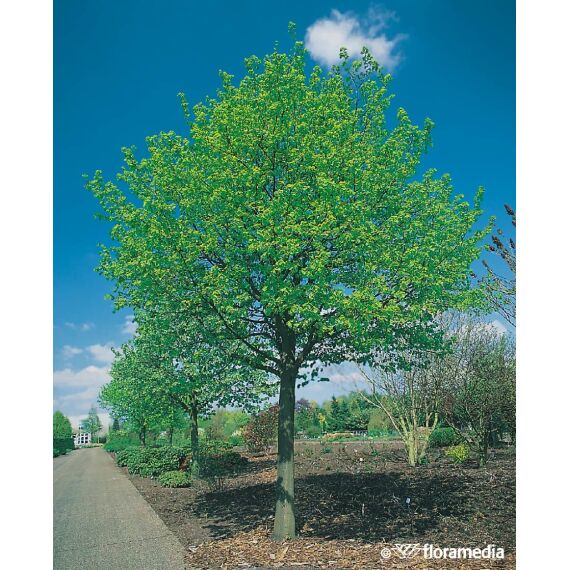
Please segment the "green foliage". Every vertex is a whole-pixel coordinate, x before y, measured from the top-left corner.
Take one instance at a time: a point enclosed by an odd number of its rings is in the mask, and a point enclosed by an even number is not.
[[[275,441],[277,437],[278,424],[279,406],[274,405],[252,417],[243,432],[244,441],[249,452],[266,452]]]
[[[245,445],[245,440],[243,436],[244,435],[230,435],[228,439],[228,443],[233,447],[239,447]]]
[[[441,428],[437,428],[431,433],[430,438],[430,446],[435,447],[446,447],[459,444],[462,440],[462,438],[453,428],[447,427],[443,427]]]
[[[127,467],[129,473],[146,477],[159,475],[164,472],[177,470],[184,455],[181,449],[165,446],[160,447],[145,447],[129,448],[118,452],[116,456],[116,461],[118,465]]]
[[[56,411],[53,415],[53,439],[67,439],[72,437],[73,433],[71,424],[68,418],[60,411]]]
[[[449,447],[445,450],[445,454],[453,460],[453,462],[458,464],[463,463],[469,458],[469,449],[468,445],[464,444],[460,444],[458,445],[454,445]]]
[[[320,425],[309,425],[304,431],[304,435],[309,439],[316,439],[322,436],[322,430],[320,426]]]
[[[231,411],[223,409],[218,409],[214,414],[203,423],[205,430],[205,436],[209,439],[217,439],[219,440],[228,439],[232,436],[237,436],[241,435],[242,428],[249,422],[249,415],[239,410]]]
[[[393,437],[398,435],[398,431],[397,433],[394,429],[387,429],[389,430],[381,429],[372,429],[367,432],[369,437],[376,438],[388,438]]]
[[[191,131],[187,138],[170,132],[147,138],[148,156],[136,158],[134,149],[124,149],[125,164],[116,183],[106,182],[99,171],[88,186],[102,206],[104,219],[111,225],[113,245],[103,248],[99,271],[116,285],[112,296],[116,308],[128,306],[141,313],[163,306],[173,318],[149,319],[181,342],[192,348],[195,331],[201,334],[199,345],[206,345],[228,362],[275,375],[292,394],[291,406],[282,406],[283,425],[293,422],[294,384],[306,382],[319,374],[310,364],[340,362],[356,352],[363,354],[378,346],[388,349],[405,347],[438,348],[441,340],[435,325],[435,316],[451,308],[461,308],[479,301],[481,295],[471,287],[470,268],[481,252],[480,242],[488,229],[473,230],[481,212],[482,191],[477,192],[472,207],[462,195],[454,196],[450,176],[436,177],[435,170],[419,173],[420,160],[430,145],[433,123],[427,119],[422,128],[414,124],[404,109],[398,109],[392,122],[386,116],[392,97],[388,92],[390,80],[365,47],[359,60],[352,62],[345,51],[330,72],[307,68],[307,53],[300,41],[287,54],[274,51],[261,60],[254,56],[247,59],[245,77],[237,83],[225,72],[217,95],[194,107],[194,119],[184,97],[181,103]],[[293,469],[288,458],[281,456],[279,477],[282,498],[293,495]],[[277,502],[287,508],[287,530],[281,538],[292,536],[292,498]],[[201,387],[220,392],[218,383],[200,373]],[[254,437],[248,439],[253,448],[266,448],[268,439]],[[192,362],[201,358],[175,351],[174,358]],[[288,431],[283,453],[294,444],[292,430]],[[249,391],[237,389],[237,399],[243,399]],[[233,383],[226,383],[221,392],[231,392]]]
[[[381,435],[394,430],[393,425],[388,415],[380,408],[376,408],[371,411],[367,428],[368,433],[370,436]]]
[[[58,451],[63,454],[74,449],[75,448],[74,441],[72,437],[66,438],[53,438],[53,449]]]
[[[353,433],[347,432],[337,432],[335,433],[328,433],[323,436],[321,440],[330,442],[347,440],[354,439]]]
[[[81,429],[86,432],[90,433],[92,438],[97,433],[102,430],[102,424],[97,414],[97,409],[94,405],[89,410],[87,418],[81,421]]]
[[[167,471],[161,474],[158,479],[160,483],[163,487],[180,488],[185,487],[189,487],[191,484],[191,479],[190,475],[186,472],[177,470]]]
[[[104,450],[111,452],[116,452],[124,450],[133,445],[132,441],[128,439],[114,439],[109,441],[104,444]]]
[[[245,466],[248,462],[247,458],[243,457],[239,453],[231,451],[227,451],[220,453],[214,453],[201,457],[199,476],[203,478],[209,478],[226,477],[237,472]]]
[[[111,452],[117,452],[137,445],[138,439],[135,435],[123,430],[110,430],[108,438],[104,446],[104,450]]]

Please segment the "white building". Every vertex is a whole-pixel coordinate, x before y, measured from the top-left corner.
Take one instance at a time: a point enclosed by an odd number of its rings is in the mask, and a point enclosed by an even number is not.
[[[75,434],[74,435],[74,442],[75,446],[85,445],[91,443],[91,433],[79,432]]]

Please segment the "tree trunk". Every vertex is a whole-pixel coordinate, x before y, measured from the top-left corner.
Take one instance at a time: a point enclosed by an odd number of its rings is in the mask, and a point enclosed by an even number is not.
[[[146,426],[143,426],[140,431],[139,434],[139,438],[142,446],[144,447],[146,444]]]
[[[199,455],[199,444],[198,421],[198,405],[196,395],[193,393],[191,403],[191,434],[190,432],[191,439],[192,461],[192,474],[197,476],[199,469],[200,458]]]
[[[274,528],[272,536],[273,540],[283,540],[295,537],[294,490],[294,422],[295,386],[297,370],[291,369],[281,375],[280,383],[278,441],[277,494]]]
[[[174,427],[170,427],[168,431],[169,446],[170,445],[171,447],[173,443],[173,439]]]
[[[479,446],[479,467],[485,467],[487,460],[488,450],[489,432],[485,432]]]

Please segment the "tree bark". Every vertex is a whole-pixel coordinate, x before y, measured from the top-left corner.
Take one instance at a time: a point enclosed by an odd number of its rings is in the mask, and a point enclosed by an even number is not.
[[[143,447],[146,446],[146,427],[144,424],[139,433],[139,437],[141,444]]]
[[[283,373],[280,380],[278,443],[277,488],[277,495],[274,526],[272,537],[275,540],[283,540],[295,537],[294,490],[294,418],[296,369],[291,369]]]
[[[191,434],[190,432],[191,439],[192,461],[192,472],[195,476],[198,474],[200,461],[199,452],[199,444],[198,421],[198,405],[196,395],[192,393],[191,406]]]

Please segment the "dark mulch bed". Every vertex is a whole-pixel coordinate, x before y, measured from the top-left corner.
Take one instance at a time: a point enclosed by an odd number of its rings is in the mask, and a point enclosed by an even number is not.
[[[189,550],[188,561],[191,568],[228,568],[264,565],[268,567],[389,568],[469,568],[514,567],[515,529],[515,458],[513,449],[499,449],[494,451],[487,467],[479,469],[474,462],[461,466],[453,465],[438,451],[430,455],[430,464],[416,468],[408,467],[398,443],[390,442],[382,444],[356,443],[318,445],[301,443],[296,447],[296,499],[299,539],[285,543],[269,541],[274,506],[275,456],[250,457],[250,463],[243,473],[225,482],[225,488],[214,490],[201,481],[188,489],[163,489],[155,481],[132,476],[132,481],[169,527]],[[492,544],[505,549],[508,558],[504,562],[458,561],[438,562],[417,557],[413,561],[394,558],[381,562],[380,549],[396,543],[428,543],[443,547],[481,547]]]

